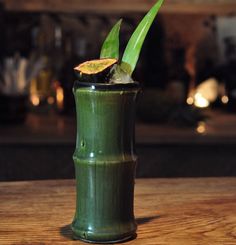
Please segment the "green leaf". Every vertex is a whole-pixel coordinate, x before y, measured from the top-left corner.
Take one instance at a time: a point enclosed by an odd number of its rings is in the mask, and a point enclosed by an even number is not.
[[[113,27],[105,40],[101,49],[100,58],[113,58],[118,59],[119,57],[119,33],[122,20],[121,18]]]
[[[131,75],[135,68],[141,51],[142,46],[149,29],[155,18],[164,0],[160,0],[156,2],[156,3],[149,11],[144,17],[135,30],[130,39],[127,45],[122,58],[121,66],[124,71]]]

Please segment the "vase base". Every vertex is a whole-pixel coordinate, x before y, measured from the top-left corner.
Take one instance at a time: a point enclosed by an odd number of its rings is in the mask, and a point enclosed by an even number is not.
[[[137,236],[136,232],[135,234],[129,235],[126,236],[120,239],[109,240],[105,241],[99,240],[100,241],[94,240],[93,240],[82,238],[78,236],[75,234],[73,234],[73,239],[76,240],[80,240],[84,242],[90,243],[103,244],[111,244],[124,242],[135,239]]]

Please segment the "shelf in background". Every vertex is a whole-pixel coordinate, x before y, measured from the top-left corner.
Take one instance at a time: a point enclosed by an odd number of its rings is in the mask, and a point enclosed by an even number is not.
[[[197,127],[178,127],[174,125],[136,122],[136,140],[137,144],[148,145],[170,145],[177,144],[182,145],[184,144],[199,145],[215,144],[222,145],[236,144],[236,114],[213,110],[207,110],[204,114],[207,118],[206,122],[203,124],[204,132],[200,133],[197,132]],[[53,112],[46,114],[29,113],[24,124],[20,124],[0,125],[0,145],[24,145],[28,144],[33,145],[69,145],[74,146],[75,142],[76,130],[75,116],[61,116]]]
[[[236,115],[218,111],[209,111],[209,117],[205,123],[205,132],[202,134],[197,133],[196,128],[179,128],[168,125],[138,123],[136,126],[136,148],[138,157],[137,172],[137,177],[192,177],[215,176],[236,176],[236,154],[235,150],[236,146]],[[27,118],[25,124],[12,126],[8,125],[0,125],[0,181],[5,180],[53,179],[64,178],[72,178],[74,175],[74,168],[72,157],[75,147],[76,128],[75,121],[75,117],[63,117],[55,114],[45,115],[39,115],[30,113]]]
[[[3,2],[7,11],[15,11],[38,12],[44,12],[42,11],[51,12],[78,13],[100,13],[105,14],[109,13],[138,12],[146,12],[157,0],[111,0],[67,0],[68,1],[60,0],[0,0],[0,2]],[[164,5],[161,10],[162,13],[176,13],[219,14],[236,14],[236,4],[235,0],[165,0]]]

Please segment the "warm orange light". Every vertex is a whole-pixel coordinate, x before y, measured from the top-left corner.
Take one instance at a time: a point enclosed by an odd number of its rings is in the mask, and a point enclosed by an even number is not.
[[[54,102],[54,98],[51,96],[47,98],[47,101],[49,105],[52,105]]]
[[[58,109],[63,109],[64,94],[63,88],[62,87],[58,87],[56,91],[56,97],[57,105]]]
[[[33,93],[30,97],[30,98],[32,105],[37,106],[40,104],[40,100],[38,95],[34,94]]]
[[[197,127],[196,130],[199,134],[201,134],[205,133],[206,129],[206,126],[204,122],[199,122]]]

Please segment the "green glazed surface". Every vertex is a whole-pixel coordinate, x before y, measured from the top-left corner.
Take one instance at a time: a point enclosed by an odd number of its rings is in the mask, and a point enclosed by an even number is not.
[[[87,241],[100,243],[122,241],[134,236],[136,231],[137,226],[135,222],[133,208],[134,185],[136,162],[136,156],[134,150],[134,131],[135,109],[135,100],[138,90],[137,88],[125,88],[125,84],[123,88],[107,90],[92,89],[91,87],[79,87],[74,90],[77,114],[77,135],[75,152],[73,156],[76,173],[76,189],[77,193],[76,204],[76,211],[72,226],[75,238]]]

